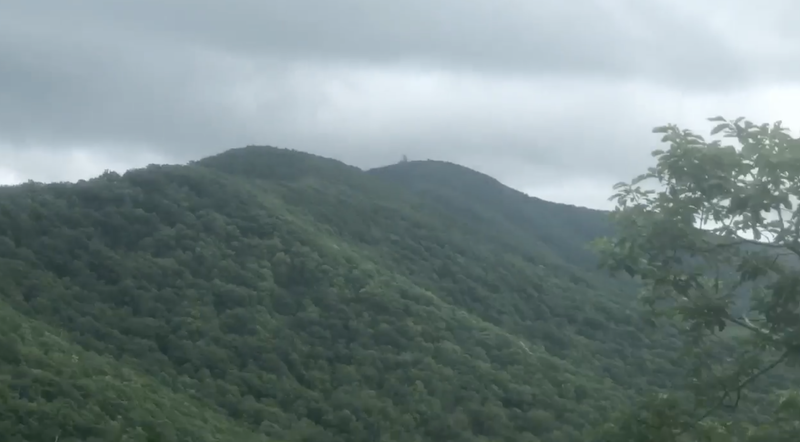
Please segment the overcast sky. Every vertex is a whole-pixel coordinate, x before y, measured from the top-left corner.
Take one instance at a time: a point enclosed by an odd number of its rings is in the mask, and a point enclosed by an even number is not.
[[[3,0],[0,4],[0,182],[72,180],[156,162],[183,162],[249,144],[265,144],[313,152],[365,168],[396,162],[401,158],[447,160],[475,168],[530,194],[551,200],[593,207],[606,207],[611,184],[645,171],[658,140],[650,128],[672,122],[707,131],[706,116],[746,117],[760,121],[784,120],[791,127],[800,129],[800,3],[785,0],[294,0]]]

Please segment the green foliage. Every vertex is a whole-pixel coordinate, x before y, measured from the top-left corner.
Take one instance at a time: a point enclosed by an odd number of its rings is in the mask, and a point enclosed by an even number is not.
[[[266,441],[252,432],[242,430],[235,422],[207,409],[186,395],[175,393],[152,379],[133,371],[109,357],[86,351],[65,339],[62,333],[27,319],[0,303],[0,424],[0,434],[9,442],[42,440],[77,441],[233,441]]]
[[[371,170],[370,173],[399,184],[425,198],[435,205],[458,217],[462,227],[476,236],[490,236],[492,240],[520,254],[547,256],[548,260],[559,260],[579,268],[575,276],[590,277],[597,266],[596,255],[586,246],[591,240],[613,232],[611,221],[605,213],[590,209],[554,203],[527,196],[504,185],[490,177],[453,164],[431,160],[414,162]],[[601,284],[611,283],[605,279]]]
[[[670,148],[652,152],[658,163],[630,183],[617,184],[615,219],[619,234],[612,240],[598,241],[603,266],[614,272],[624,272],[643,282],[642,301],[655,313],[660,325],[678,327],[685,337],[687,363],[690,367],[687,389],[668,396],[659,396],[638,411],[621,419],[608,440],[677,441],[794,441],[800,433],[800,410],[795,393],[774,401],[773,413],[762,412],[756,421],[735,412],[755,385],[788,373],[795,375],[800,357],[800,269],[797,262],[800,255],[800,140],[791,137],[781,123],[756,125],[741,118],[731,122],[717,116],[711,135],[723,134],[723,138],[710,141],[692,132],[672,125],[656,128]]]
[[[85,183],[0,187],[0,327],[0,374],[3,378],[0,430],[8,440],[51,441],[106,440],[337,441],[585,441],[618,410],[642,395],[663,393],[681,382],[685,368],[677,332],[649,328],[633,305],[632,281],[617,281],[598,269],[583,242],[612,232],[605,213],[556,205],[528,198],[476,173],[452,165],[410,162],[367,173],[324,158],[273,148],[249,146],[183,166],[153,166],[119,175],[110,172]]]

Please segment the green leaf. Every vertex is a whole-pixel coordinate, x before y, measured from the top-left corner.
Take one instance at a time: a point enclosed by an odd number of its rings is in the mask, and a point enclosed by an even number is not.
[[[792,213],[792,201],[800,199],[800,186],[795,180],[800,174],[800,143],[786,134],[781,122],[771,124],[756,124],[741,117],[730,123],[720,116],[707,119],[716,124],[710,134],[736,138],[742,148],[706,140],[691,131],[668,125],[655,128],[669,148],[653,150],[656,165],[648,168],[647,177],[657,177],[658,189],[625,188],[624,197],[637,200],[635,204],[617,206],[614,219],[617,235],[606,246],[604,266],[613,271],[623,270],[642,284],[644,290],[639,299],[656,316],[678,321],[691,360],[686,363],[694,368],[691,395],[686,401],[712,407],[722,397],[738,390],[754,388],[746,378],[765,375],[779,364],[789,366],[796,361],[791,358],[777,360],[774,366],[763,361],[775,360],[775,351],[787,354],[786,348],[800,347],[800,317],[797,312],[800,304],[800,277],[797,266],[800,256],[800,246],[795,247],[789,242],[796,237],[795,224],[800,224],[800,213]],[[745,429],[743,418],[732,416],[731,423],[705,418],[695,422],[696,415],[715,416],[713,408],[707,415],[700,412],[668,416],[661,410],[654,416],[641,414],[649,429],[625,440],[675,441],[672,435],[679,429],[687,431],[685,440],[731,441]],[[774,440],[774,414],[769,414],[760,441]],[[702,218],[717,226],[703,231],[696,221]],[[775,210],[783,207],[783,221],[776,220]],[[787,433],[796,440],[797,426]],[[721,341],[711,341],[710,336],[720,337]],[[633,187],[641,179],[641,175],[632,182]],[[769,381],[778,384],[779,376]],[[778,259],[791,253],[790,259]]]
[[[722,131],[730,127],[729,123],[721,123],[713,128],[711,132],[712,136],[717,134]]]

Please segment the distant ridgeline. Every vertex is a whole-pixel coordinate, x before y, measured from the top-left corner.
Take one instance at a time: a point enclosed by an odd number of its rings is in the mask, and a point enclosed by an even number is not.
[[[437,441],[582,441],[615,410],[626,407],[642,395],[681,382],[683,370],[676,358],[679,342],[675,334],[648,327],[640,317],[633,284],[595,270],[595,259],[585,244],[612,231],[606,213],[533,199],[477,172],[450,163],[409,161],[366,172],[339,162],[299,152],[266,147],[246,147],[181,166],[154,166],[72,184],[26,185],[0,188],[0,432],[6,441],[312,441],[316,442]]]

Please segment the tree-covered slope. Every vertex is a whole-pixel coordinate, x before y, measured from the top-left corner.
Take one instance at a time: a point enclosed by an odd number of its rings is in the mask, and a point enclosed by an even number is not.
[[[119,441],[266,441],[264,436],[245,429],[235,421],[195,400],[179,385],[174,389],[110,357],[86,350],[77,345],[62,331],[22,316],[4,302],[0,302],[0,433],[5,441],[13,442],[75,440],[100,442]]]
[[[503,185],[494,178],[452,163],[430,160],[405,162],[370,170],[369,173],[396,183],[416,193],[431,202],[443,208],[476,228],[483,230],[501,240],[510,247],[528,249],[546,247],[550,253],[567,262],[592,271],[596,270],[596,259],[586,246],[594,238],[613,234],[612,228],[607,212],[551,202],[532,197]]]
[[[648,328],[639,320],[625,287],[592,270],[581,243],[609,227],[601,213],[532,200],[461,168],[434,194],[439,169],[404,178],[402,168],[368,172],[313,155],[265,147],[247,147],[182,166],[153,166],[73,184],[27,185],[0,188],[0,308],[5,334],[0,366],[7,390],[0,414],[0,428],[13,440],[53,440],[56,427],[61,440],[245,440],[236,433],[282,441],[575,441],[647,389],[667,387],[680,373],[673,363],[674,336]],[[468,187],[475,200],[465,201],[454,190]],[[509,199],[496,198],[494,192],[507,192]]]

